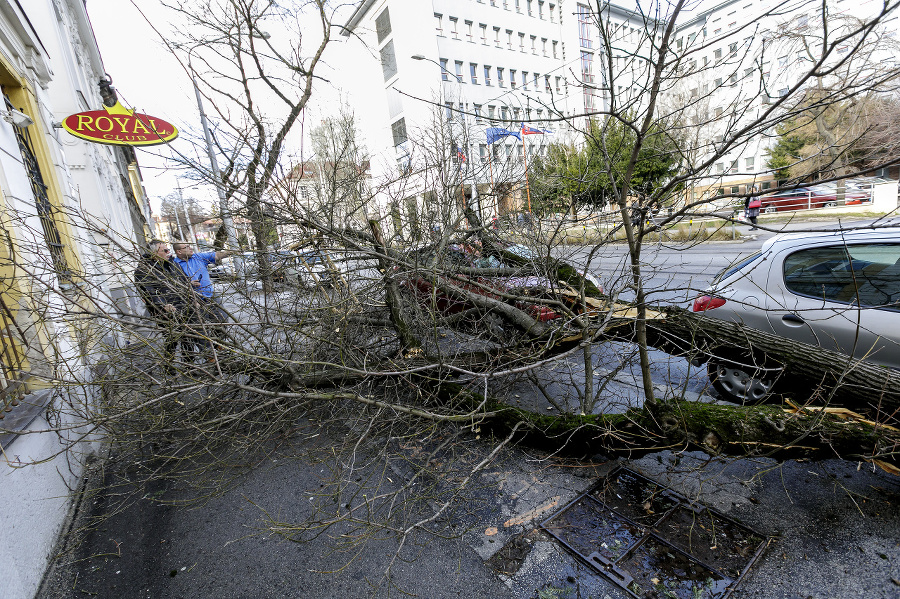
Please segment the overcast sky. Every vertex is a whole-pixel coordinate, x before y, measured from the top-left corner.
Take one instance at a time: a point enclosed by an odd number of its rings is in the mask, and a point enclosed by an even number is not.
[[[184,69],[166,49],[154,27],[163,34],[171,32],[173,15],[156,0],[87,0],[87,7],[107,73],[112,77],[114,86],[123,104],[171,122],[180,130],[180,136],[171,145],[136,149],[145,184],[154,212],[158,215],[159,199],[176,190],[178,172],[170,160],[173,153],[182,153],[209,165],[205,154],[198,155],[198,148],[188,142],[189,133],[201,137],[199,113],[191,81]],[[319,90],[309,108],[305,124],[308,131],[328,111],[335,108],[334,101],[322,102],[322,98],[336,98],[335,90]],[[194,197],[206,204],[216,201],[215,189],[207,188],[194,189],[188,179],[180,179],[186,197]],[[328,53],[333,61],[340,62],[341,44],[329,47]],[[300,148],[291,148],[298,153]]]

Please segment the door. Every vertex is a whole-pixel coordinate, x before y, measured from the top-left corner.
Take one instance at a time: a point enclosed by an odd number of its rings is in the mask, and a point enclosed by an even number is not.
[[[773,268],[770,278],[773,300],[780,295],[780,300],[769,311],[769,320],[774,331],[780,335],[889,366],[900,367],[900,348],[897,343],[900,326],[900,243],[857,243],[831,245],[804,249],[785,255],[782,269]]]

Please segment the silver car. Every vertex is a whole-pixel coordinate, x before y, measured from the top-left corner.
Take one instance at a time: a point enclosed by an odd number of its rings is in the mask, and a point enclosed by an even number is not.
[[[877,364],[900,369],[900,228],[849,230],[831,233],[810,233],[777,235],[766,242],[759,251],[720,273],[703,295],[693,302],[692,311],[703,312],[704,317],[733,321],[762,331],[845,354]],[[770,392],[778,372],[755,367],[747,357],[710,358],[708,369],[713,386],[727,399],[735,401],[757,401]]]

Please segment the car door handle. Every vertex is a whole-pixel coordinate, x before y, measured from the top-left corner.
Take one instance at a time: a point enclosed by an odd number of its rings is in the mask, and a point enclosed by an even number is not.
[[[789,313],[782,316],[782,321],[786,324],[790,326],[796,326],[805,324],[805,320],[799,316],[793,313]]]

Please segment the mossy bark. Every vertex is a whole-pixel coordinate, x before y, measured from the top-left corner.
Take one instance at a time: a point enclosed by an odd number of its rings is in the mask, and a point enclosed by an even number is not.
[[[678,400],[657,400],[654,404],[620,414],[577,415],[571,414],[539,414],[473,393],[456,384],[444,383],[439,390],[451,406],[493,414],[482,421],[473,415],[473,425],[502,437],[520,423],[521,441],[536,446],[573,455],[611,454],[635,457],[663,450],[701,450],[711,455],[769,457],[779,460],[804,458],[816,460],[837,458],[856,461],[876,459],[895,466],[900,462],[896,448],[900,447],[900,431],[859,421],[848,420],[820,411],[788,411],[773,405],[745,406],[721,405]]]

